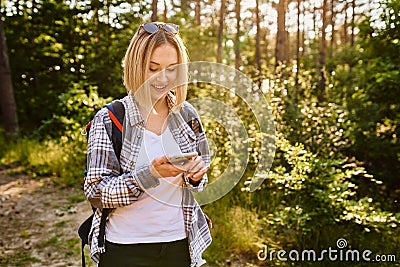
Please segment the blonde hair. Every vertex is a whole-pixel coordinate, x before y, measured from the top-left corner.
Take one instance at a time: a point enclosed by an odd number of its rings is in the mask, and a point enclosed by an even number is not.
[[[172,46],[177,50],[178,58],[178,81],[177,86],[173,89],[175,97],[175,103],[174,110],[178,110],[181,104],[186,100],[187,90],[187,69],[188,57],[186,48],[178,33],[174,35],[161,29],[151,34],[140,27],[131,40],[130,44],[126,52],[124,60],[124,84],[128,92],[129,93],[135,96],[135,100],[145,106],[151,103],[149,90],[138,90],[145,84],[145,80],[150,67],[150,61],[153,51],[158,47],[164,44],[168,44]]]

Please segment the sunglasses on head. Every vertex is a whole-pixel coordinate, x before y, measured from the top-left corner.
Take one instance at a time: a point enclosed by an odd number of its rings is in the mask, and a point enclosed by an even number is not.
[[[162,29],[166,32],[173,34],[177,34],[179,30],[179,26],[175,24],[169,23],[157,23],[151,22],[149,23],[145,23],[140,26],[147,32],[147,33],[152,34]]]

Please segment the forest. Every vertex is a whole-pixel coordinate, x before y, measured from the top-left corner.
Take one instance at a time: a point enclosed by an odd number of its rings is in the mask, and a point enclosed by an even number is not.
[[[2,0],[0,4],[0,96],[1,107],[0,150],[0,170],[16,168],[34,180],[49,176],[54,191],[75,188],[80,194],[79,200],[85,202],[82,188],[86,157],[86,137],[81,134],[82,127],[107,103],[127,95],[122,80],[122,61],[132,36],[143,22],[162,21],[179,25],[179,33],[186,44],[191,62],[217,63],[235,70],[250,80],[249,90],[257,90],[268,105],[261,110],[241,97],[234,88],[206,82],[189,83],[188,101],[199,105],[211,99],[227,108],[222,111],[212,104],[201,116],[213,156],[208,174],[211,184],[226,176],[237,177],[235,181],[228,180],[222,184],[227,188],[220,198],[204,204],[203,209],[213,221],[213,242],[204,255],[208,266],[343,266],[349,264],[353,266],[400,266],[400,253],[400,0],[157,0],[137,1],[105,0]],[[346,250],[372,251],[368,258],[351,259],[320,257],[318,253],[329,248]],[[18,256],[0,252],[0,266],[32,266],[30,261],[41,262],[32,255],[20,262]],[[80,240],[74,231],[68,234],[71,244],[64,256],[76,258],[77,266],[80,262]],[[273,155],[264,153],[263,129],[266,120],[273,121],[269,145],[273,146]],[[246,158],[241,170],[233,169],[229,160]],[[304,258],[301,251],[317,251],[317,258]],[[249,188],[256,176],[264,180],[257,188]],[[245,132],[239,143],[236,123]],[[277,256],[278,251],[286,251],[285,260]],[[300,251],[299,255],[288,251]]]

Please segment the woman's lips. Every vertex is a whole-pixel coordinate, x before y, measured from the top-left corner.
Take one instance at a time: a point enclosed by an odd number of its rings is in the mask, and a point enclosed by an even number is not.
[[[163,90],[168,86],[166,85],[153,85],[155,84],[151,85],[158,90]]]

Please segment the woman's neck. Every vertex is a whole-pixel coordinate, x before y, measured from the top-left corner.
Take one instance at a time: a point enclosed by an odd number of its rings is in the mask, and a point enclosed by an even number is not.
[[[158,135],[161,135],[164,131],[167,124],[166,123],[169,111],[166,99],[164,98],[165,99],[161,99],[155,103],[152,107],[146,107],[149,109],[147,112],[142,109],[141,110],[143,116],[145,121],[145,128],[150,131]]]
[[[160,99],[154,104],[153,105],[151,111],[152,113],[157,114],[162,113],[168,110],[168,106],[166,97],[164,97]]]
[[[150,115],[152,116],[162,114],[167,114],[168,112],[168,106],[166,98],[165,97],[158,100],[158,101],[152,104],[152,106],[147,106],[141,105],[139,102],[138,105],[139,109],[142,114],[143,117],[146,118]]]

